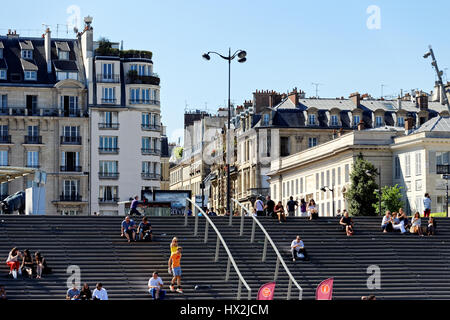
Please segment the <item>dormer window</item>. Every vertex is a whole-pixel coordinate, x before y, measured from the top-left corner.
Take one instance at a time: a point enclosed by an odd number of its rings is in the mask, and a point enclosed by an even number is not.
[[[381,127],[383,124],[383,117],[379,116],[376,116],[375,121],[375,126],[377,127]]]
[[[0,69],[0,80],[6,80],[7,78],[7,74],[6,70],[2,69]]]
[[[58,54],[58,59],[61,60],[69,60],[69,52],[67,51],[59,51]]]
[[[331,126],[337,126],[339,125],[338,116],[336,115],[332,115],[331,118]]]
[[[360,120],[361,120],[359,115],[355,115],[354,117],[353,115],[353,126],[357,126],[360,122]]]
[[[32,60],[33,58],[33,51],[31,50],[22,50],[21,53],[22,58],[28,60]]]
[[[403,117],[398,117],[398,126],[400,127],[404,127],[405,125],[405,118]]]
[[[24,74],[24,79],[27,81],[33,81],[37,80],[37,72],[35,71],[25,71]]]
[[[263,121],[262,125],[265,126],[269,125],[269,119],[270,121],[269,114],[264,114],[263,117]]]
[[[78,73],[76,72],[70,72],[58,71],[57,74],[57,80],[60,81],[70,79],[74,80],[78,80]]]
[[[316,115],[314,114],[310,114],[308,118],[309,124],[310,125],[316,125]]]

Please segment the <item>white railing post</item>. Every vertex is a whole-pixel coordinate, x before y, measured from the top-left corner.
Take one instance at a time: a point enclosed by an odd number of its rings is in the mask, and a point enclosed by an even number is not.
[[[262,258],[262,262],[265,262],[266,260],[267,249],[268,239],[266,236],[264,242],[263,254]]]
[[[277,257],[276,268],[275,267],[274,281],[277,281],[279,273],[279,269],[280,261],[279,257]]]
[[[220,244],[220,239],[221,238],[217,237],[216,249],[215,256],[215,260],[213,261],[218,262],[219,258]]]
[[[188,215],[186,211],[185,214],[185,219],[184,226],[187,227],[188,225]]]
[[[225,281],[227,282],[229,281],[230,271],[231,261],[229,257],[228,259],[226,273]]]
[[[228,256],[227,267],[225,278],[225,281],[229,281],[230,277],[231,264],[238,276],[239,282],[239,286],[244,285],[248,292],[248,297],[250,301],[251,297],[251,289],[243,277],[225,241],[217,228],[208,215],[196,204],[192,200],[187,198],[186,200],[190,202],[194,206],[195,210],[195,219],[196,217],[194,232],[195,236],[197,236],[198,230],[198,212],[201,212],[202,216],[206,219],[205,234],[205,243],[208,238],[208,229],[210,224],[217,236],[216,250],[215,255],[215,262],[217,263],[219,259],[219,254],[220,244],[221,242]],[[238,291],[238,299],[240,300],[241,293]]]
[[[253,243],[255,239],[255,235],[256,223],[255,219],[253,219],[252,229],[251,236],[251,241],[249,242]]]
[[[229,215],[230,213],[229,222],[229,226],[232,226],[233,212],[232,208],[230,208],[230,210]]]
[[[244,209],[241,209],[241,219],[240,230],[240,234],[241,238],[243,236],[244,226],[244,221],[245,217],[244,213]]]
[[[289,279],[288,289],[287,294],[287,300],[290,300],[291,294],[292,283],[292,279]]]
[[[281,263],[287,274],[290,280],[291,287],[292,283],[296,286],[299,291],[299,300],[303,300],[302,299],[303,290],[297,282],[289,270],[281,255],[276,246],[264,227],[258,219],[250,214],[249,210],[247,209],[235,199],[232,200],[252,217],[254,225],[256,223],[265,235],[265,240],[268,240],[270,244],[275,252],[277,256],[277,262],[275,274],[275,279],[278,279],[279,264]],[[289,297],[291,293],[291,289],[288,290]],[[254,234],[252,236],[252,243],[254,240]],[[249,291],[249,300],[251,293]],[[252,234],[254,231],[252,229]]]
[[[195,238],[197,236],[198,230],[198,210],[195,206],[193,212],[195,216],[194,234]]]
[[[208,241],[208,233],[209,225],[208,221],[206,221],[205,226],[205,230],[204,243],[207,243]]]
[[[237,300],[240,300],[241,296],[242,283],[240,279],[238,279],[238,287]]]

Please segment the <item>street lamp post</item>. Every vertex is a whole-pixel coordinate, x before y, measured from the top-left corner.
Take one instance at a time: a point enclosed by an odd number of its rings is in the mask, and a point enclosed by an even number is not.
[[[333,189],[328,187],[329,186],[326,186],[321,188],[321,191],[326,192],[328,188],[329,191],[331,191],[332,195],[332,214],[334,218],[335,216],[335,210],[334,193],[334,186]]]
[[[202,55],[203,58],[208,61],[211,59],[211,54],[215,54],[223,59],[228,61],[228,107],[227,144],[226,153],[227,151],[227,159],[226,163],[227,173],[227,211],[230,215],[230,225],[233,213],[231,211],[231,188],[230,167],[231,163],[230,159],[231,155],[231,139],[230,135],[231,125],[231,62],[238,56],[238,63],[243,63],[247,60],[246,58],[247,52],[242,50],[237,50],[232,56],[231,51],[231,47],[229,50],[228,56],[225,56],[216,52],[211,51]]]

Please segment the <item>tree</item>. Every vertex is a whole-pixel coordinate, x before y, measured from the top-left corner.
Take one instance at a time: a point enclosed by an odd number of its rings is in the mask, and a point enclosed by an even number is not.
[[[378,204],[373,204],[375,211],[376,209],[377,214],[381,215],[387,210],[392,212],[396,212],[401,208],[403,208],[405,204],[402,200],[402,196],[401,191],[404,187],[399,187],[397,183],[395,186],[386,186],[382,188],[381,203],[382,212],[380,214]],[[379,196],[378,192],[375,192],[378,203],[379,201]]]
[[[359,154],[355,162],[350,176],[351,182],[351,186],[345,196],[347,200],[349,214],[356,216],[376,216],[376,211],[372,204],[376,203],[376,196],[374,192],[379,187],[375,181],[375,178],[378,173],[376,168],[371,163],[364,159],[362,154]]]

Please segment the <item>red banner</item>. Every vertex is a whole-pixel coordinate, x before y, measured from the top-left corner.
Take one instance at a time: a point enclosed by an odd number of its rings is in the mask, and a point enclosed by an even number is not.
[[[316,292],[316,300],[332,300],[334,278],[331,278],[324,281],[317,287]]]
[[[274,282],[270,283],[268,283],[264,285],[260,288],[258,293],[257,300],[273,300],[276,283]]]

